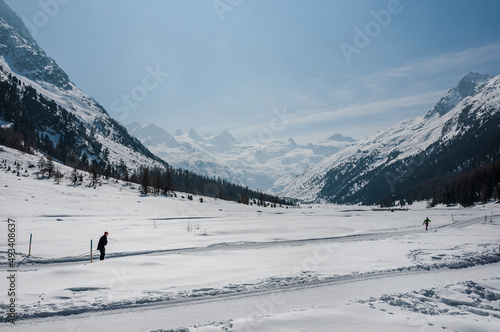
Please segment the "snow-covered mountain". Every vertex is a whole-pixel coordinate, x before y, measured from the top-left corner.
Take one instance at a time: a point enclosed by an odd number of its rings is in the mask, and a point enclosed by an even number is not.
[[[277,203],[279,199],[250,189],[268,190],[274,182],[276,175],[267,168],[254,165],[276,157],[268,150],[245,151],[246,163],[233,162],[235,153],[230,153],[238,144],[227,131],[213,137],[201,137],[193,129],[185,134],[179,132],[176,138],[157,128],[150,127],[147,133],[147,142],[162,151],[159,147],[165,146],[175,150],[174,154],[163,153],[164,160],[155,155],[108,114],[99,103],[79,89],[56,63],[37,44],[22,21],[4,2],[0,0],[0,144],[27,152],[38,150],[64,164],[86,170],[95,167],[96,172],[115,177],[125,177],[138,183],[139,179],[146,181],[157,190],[169,191],[173,188],[191,193],[200,192],[216,197],[234,200],[246,200],[259,197]],[[168,165],[172,156],[176,164]],[[152,170],[150,178],[145,166]],[[222,161],[213,155],[226,157]],[[239,185],[246,183],[249,188]],[[190,169],[199,174],[191,174]],[[208,175],[208,179],[199,175]]]
[[[40,148],[60,160],[76,165],[83,161],[87,164],[94,164],[101,168],[124,161],[129,167],[154,164],[159,165],[165,163],[155,156],[135,138],[129,135],[125,128],[109,116],[102,106],[72,83],[66,74],[37,44],[22,21],[4,2],[0,0],[0,122],[3,142],[12,146],[21,145],[25,150],[35,147]]]
[[[311,166],[339,151],[354,139],[337,134],[316,145],[311,144],[304,146],[298,144],[291,139],[286,142],[276,141],[270,141],[262,143],[239,143],[227,130],[213,137],[203,137],[199,135],[192,129],[185,133],[178,129],[173,135],[153,124],[130,123],[126,128],[144,143],[153,153],[169,162],[172,166],[189,170],[210,177],[218,177],[256,189],[278,193],[298,175]]]
[[[284,195],[312,201],[319,200],[341,203],[357,203],[374,204],[387,197],[408,190],[422,182],[440,176],[453,173],[490,162],[500,156],[500,76],[492,77],[470,72],[431,109],[422,116],[401,122],[390,128],[369,136],[344,148],[341,152],[333,155],[307,170],[282,191]]]
[[[72,90],[76,87],[70,81],[65,72],[49,57],[45,53],[37,44],[20,18],[5,4],[3,0],[0,0],[0,39],[1,43],[0,48],[0,53],[4,59],[15,73],[36,82],[45,82],[64,90]]]

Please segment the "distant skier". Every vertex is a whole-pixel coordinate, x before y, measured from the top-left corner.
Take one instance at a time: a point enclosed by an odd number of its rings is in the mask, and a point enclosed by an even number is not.
[[[105,254],[105,247],[107,244],[107,240],[108,232],[106,231],[103,236],[102,235],[98,243],[97,250],[101,251],[100,252],[100,260],[104,260]]]
[[[423,223],[423,225],[424,223],[426,227],[426,231],[428,231],[428,228],[429,224],[431,221],[427,216]]]

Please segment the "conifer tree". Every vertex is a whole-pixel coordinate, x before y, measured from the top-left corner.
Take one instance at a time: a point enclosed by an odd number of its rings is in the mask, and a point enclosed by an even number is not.
[[[143,195],[147,195],[148,194],[149,178],[149,169],[147,168],[145,168],[142,174],[141,179],[141,192]]]
[[[73,186],[77,186],[76,185],[78,182],[78,173],[76,169],[77,168],[74,168],[71,174],[71,181]]]

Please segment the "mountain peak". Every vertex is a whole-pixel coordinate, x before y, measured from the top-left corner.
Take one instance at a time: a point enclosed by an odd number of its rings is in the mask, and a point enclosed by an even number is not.
[[[0,54],[13,72],[38,83],[49,83],[65,90],[72,90],[74,85],[70,81],[67,75],[39,46],[30,34],[27,28],[22,21],[9,7],[3,0],[0,0],[0,46]]]
[[[332,141],[346,142],[351,143],[356,141],[353,138],[344,136],[338,133],[336,133],[329,137],[327,140]]]
[[[436,114],[439,114],[439,116],[443,116],[455,107],[461,101],[466,98],[474,95],[491,79],[491,75],[479,74],[471,71],[464,76],[459,82],[457,86],[448,91],[448,93],[438,101],[434,107],[426,114],[426,118],[432,117]]]
[[[203,138],[197,134],[195,130],[192,127],[188,132],[189,137],[193,139],[194,140],[198,141],[203,140]]]
[[[125,126],[127,130],[131,132],[131,131],[135,130],[140,127],[141,127],[141,124],[137,122],[133,122]]]
[[[140,126],[145,129],[160,130],[164,131],[163,129],[154,124],[155,123],[149,122],[151,123],[145,123],[141,125]]]
[[[0,0],[0,16],[11,26],[17,29],[18,33],[28,41],[36,43],[32,36],[20,17],[2,0]]]
[[[125,127],[130,133],[149,146],[155,146],[161,144],[163,144],[169,147],[176,147],[180,145],[175,138],[165,130],[159,127],[153,123],[140,124],[136,122],[132,122]]]
[[[218,135],[215,138],[227,140],[227,141],[235,143],[236,141],[236,139],[226,130],[225,130]]]
[[[463,77],[457,85],[457,89],[461,95],[467,96],[472,95],[476,92],[477,88],[492,78],[490,75],[486,75],[477,73],[471,71]]]
[[[236,139],[226,130],[225,130],[218,135],[210,139],[209,141],[216,146],[223,149],[224,150],[229,150],[236,143],[237,143]]]

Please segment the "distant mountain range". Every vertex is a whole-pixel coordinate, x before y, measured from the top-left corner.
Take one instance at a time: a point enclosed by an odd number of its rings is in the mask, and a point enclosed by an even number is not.
[[[337,134],[318,144],[300,145],[290,139],[286,142],[273,140],[261,143],[242,143],[237,141],[228,131],[224,131],[218,135],[210,137],[204,137],[199,135],[192,129],[186,133],[178,129],[173,135],[153,124],[146,124],[132,123],[126,126],[129,132],[137,138],[156,155],[169,162],[172,166],[185,169],[210,177],[219,177],[252,188],[257,188],[266,192],[278,193],[297,176],[309,167],[332,155],[354,141],[352,138]]]
[[[493,77],[470,72],[431,109],[424,115],[408,120],[349,145],[340,152],[326,158],[306,171],[298,177],[282,191],[283,195],[303,199],[307,201],[324,201],[336,203],[351,203],[376,204],[385,199],[391,199],[403,193],[409,193],[413,188],[426,181],[438,180],[444,176],[448,176],[490,163],[500,157],[500,76]]]

